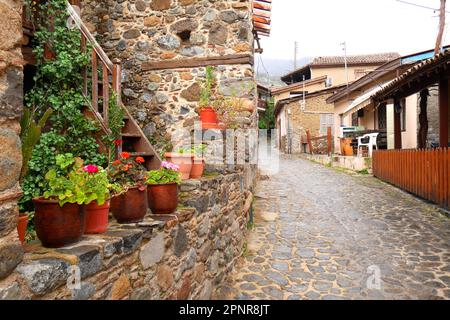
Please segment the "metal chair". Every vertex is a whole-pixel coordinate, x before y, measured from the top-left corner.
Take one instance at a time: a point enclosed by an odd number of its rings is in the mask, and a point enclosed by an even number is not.
[[[362,156],[362,154],[360,152],[360,148],[364,146],[367,146],[369,155],[369,157],[372,157],[373,150],[374,146],[377,150],[378,149],[377,144],[377,138],[379,134],[380,133],[369,133],[371,134],[366,134],[357,138],[358,142],[358,145],[357,150],[358,156]],[[362,140],[367,138],[370,140],[366,143],[363,143]]]

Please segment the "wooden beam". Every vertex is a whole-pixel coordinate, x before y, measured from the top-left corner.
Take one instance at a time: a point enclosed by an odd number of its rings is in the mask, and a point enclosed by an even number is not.
[[[260,23],[268,25],[270,25],[270,19],[266,18],[265,18],[254,16],[253,18],[253,22]]]
[[[253,11],[253,15],[256,16],[266,18],[271,18],[271,14],[270,12],[257,10],[256,9]]]
[[[253,8],[255,9],[267,11],[271,11],[271,6],[270,4],[266,4],[255,2],[253,2]]]
[[[211,65],[213,66],[222,65],[245,64],[249,64],[253,65],[253,57],[249,54],[235,54],[233,55],[216,56],[201,58],[196,58],[175,60],[163,61],[146,62],[142,63],[141,69],[144,71],[156,70],[185,68],[202,67]]]
[[[270,31],[270,26],[268,26],[268,25],[257,22],[254,22],[254,26],[255,28],[265,30]]]
[[[439,143],[441,148],[445,148],[448,147],[449,136],[448,135],[449,100],[449,79],[442,79],[439,83]]]

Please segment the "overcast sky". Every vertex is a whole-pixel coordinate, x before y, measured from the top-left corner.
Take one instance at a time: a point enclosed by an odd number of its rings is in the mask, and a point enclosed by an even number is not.
[[[262,37],[262,45],[264,52],[261,58],[293,59],[294,41],[299,41],[299,58],[328,55],[343,55],[341,43],[346,41],[348,55],[384,52],[398,52],[403,55],[428,49],[434,47],[439,23],[438,12],[404,4],[393,0],[272,0],[272,30],[269,38]],[[439,8],[440,0],[404,0],[410,2],[435,8]],[[449,32],[445,32],[444,45],[449,43]]]

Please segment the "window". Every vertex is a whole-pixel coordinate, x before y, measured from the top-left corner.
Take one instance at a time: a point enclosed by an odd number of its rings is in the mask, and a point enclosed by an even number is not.
[[[359,124],[358,118],[358,114],[359,113],[356,112],[352,113],[352,126],[358,126]]]
[[[327,128],[330,127],[331,127],[333,133],[334,121],[334,114],[320,114],[320,135],[326,135],[327,133]]]
[[[386,104],[382,103],[378,108],[378,129],[381,130],[386,130],[387,128],[387,121],[386,108]]]

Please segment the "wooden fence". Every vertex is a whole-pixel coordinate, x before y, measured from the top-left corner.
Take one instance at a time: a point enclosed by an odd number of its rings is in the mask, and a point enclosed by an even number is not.
[[[303,144],[307,144],[309,151],[310,154],[326,154],[331,155],[332,151],[332,131],[331,127],[327,127],[327,135],[323,136],[313,137],[312,138],[309,130],[306,130],[306,137],[302,137],[301,142]],[[318,143],[322,142],[323,143],[325,147],[321,148],[316,146],[313,146],[313,142]]]
[[[373,158],[373,175],[380,179],[446,208],[450,208],[450,184],[449,180],[450,170],[450,148],[443,148],[441,149],[386,150],[374,151]]]

